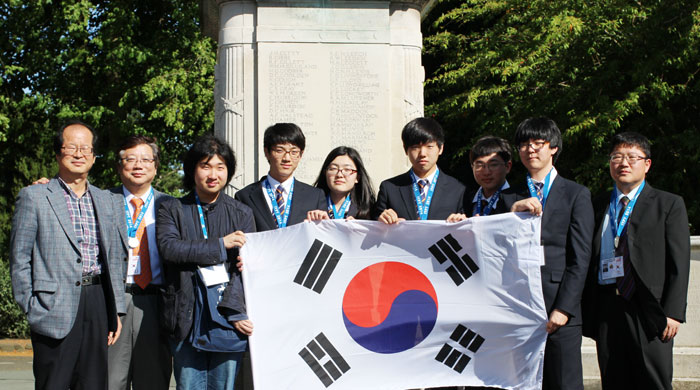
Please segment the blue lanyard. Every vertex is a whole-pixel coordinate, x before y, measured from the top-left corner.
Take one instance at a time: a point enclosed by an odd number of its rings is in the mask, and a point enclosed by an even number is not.
[[[201,227],[204,239],[208,239],[208,235],[205,222],[203,213],[200,200],[198,196],[195,191],[195,197],[199,216],[200,222]]]
[[[276,199],[270,184],[266,178],[265,185],[273,210],[277,222],[278,228],[283,228],[287,226],[287,222],[289,217],[292,200],[294,185],[294,178],[292,181],[286,203],[284,216],[281,215]]]
[[[491,212],[501,193],[502,187],[497,190],[492,196],[482,214],[482,209],[483,191],[481,187],[480,187],[477,193],[476,214],[483,216],[490,215]]]
[[[131,213],[130,213],[126,197],[124,198],[125,210],[125,216],[127,227],[127,233],[129,238],[135,238],[137,231],[154,196],[154,192],[152,188],[146,201],[142,207],[140,212],[137,217],[136,221],[132,221]]]
[[[420,220],[427,220],[429,210],[439,173],[439,169],[436,169],[436,171],[427,194],[426,197],[425,203],[421,202],[421,193],[418,187],[417,183],[418,179],[415,175],[411,169],[410,173],[413,183],[413,191],[419,217]]]
[[[619,226],[617,226],[617,216],[619,212],[617,208],[618,203],[617,198],[618,195],[616,187],[611,194],[611,197],[609,209],[609,215],[610,225],[615,235],[614,241],[616,249],[619,243],[619,239],[625,229],[627,223],[635,204],[645,185],[645,181],[643,181],[638,190],[634,198],[628,203],[620,220]]]
[[[344,201],[339,210],[336,210],[335,206],[331,199],[330,195],[327,195],[327,200],[329,207],[333,214],[333,219],[344,219],[345,215],[349,208],[350,202],[350,194],[348,194]]]
[[[543,211],[545,206],[548,195],[550,189],[550,185],[551,174],[554,168],[552,168],[545,178],[544,184],[542,190],[543,197],[541,202]],[[537,197],[537,190],[529,173],[527,176],[527,183],[531,197]]]

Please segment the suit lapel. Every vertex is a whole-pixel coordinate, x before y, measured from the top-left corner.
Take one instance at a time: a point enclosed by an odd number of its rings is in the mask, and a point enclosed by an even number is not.
[[[48,186],[49,193],[47,197],[50,204],[61,226],[72,245],[79,251],[79,248],[69,212],[64,195],[64,190],[58,180],[59,179],[52,179]]]
[[[128,249],[128,240],[127,238],[125,214],[122,217],[119,213],[116,218],[120,218],[118,225],[119,229],[118,229],[121,240],[124,247]],[[119,200],[121,204],[119,205],[121,206],[118,210],[121,210],[124,206],[125,199],[123,190],[123,186],[120,186],[113,189],[112,192],[118,195]],[[157,197],[156,200],[157,203]]]
[[[558,174],[554,179],[546,200],[542,220],[542,227],[547,226],[548,222],[552,217],[553,211],[549,211],[559,208],[555,205],[562,200],[564,195],[564,182]]]
[[[253,206],[254,210],[258,215],[263,216],[264,220],[268,224],[267,228],[268,230],[277,228],[276,222],[262,193],[262,184],[267,177],[263,177],[252,190],[250,194],[250,201]]]
[[[306,197],[306,192],[304,187],[299,185],[299,181],[295,179],[294,191],[293,191],[291,204],[290,206],[289,217],[287,222],[287,226],[303,221],[306,217],[304,210],[309,209],[306,207],[304,207],[304,203],[308,200]]]
[[[637,210],[646,210],[652,203],[653,199],[655,196],[655,191],[647,182],[638,197],[628,221],[627,232],[626,231],[627,238],[627,242],[630,252],[634,251],[635,234],[639,226],[642,222],[642,212]],[[630,259],[639,259],[640,257],[635,254],[630,256]]]
[[[90,185],[88,187],[93,203],[93,207],[97,221],[98,228],[100,231],[99,235],[100,239],[101,251],[109,248],[108,241],[109,236],[108,231],[108,224],[113,222],[113,215],[107,215],[106,211],[110,209],[106,207],[112,200],[105,195],[96,187]],[[105,259],[107,258],[106,253],[104,253]]]
[[[403,202],[406,209],[407,214],[411,216],[413,220],[418,220],[418,214],[416,208],[416,204],[413,192],[413,182],[408,172],[403,175],[405,175],[406,185],[400,186],[399,188],[399,192]]]

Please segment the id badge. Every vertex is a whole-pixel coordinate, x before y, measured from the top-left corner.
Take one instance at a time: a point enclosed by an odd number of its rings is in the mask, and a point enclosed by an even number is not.
[[[203,281],[207,287],[224,283],[228,282],[229,280],[228,274],[225,265],[223,264],[219,264],[206,267],[200,267],[198,270]]]
[[[601,275],[602,279],[613,279],[624,276],[624,272],[623,257],[621,256],[611,258],[603,259],[601,262]]]
[[[129,276],[141,275],[140,274],[140,256],[130,256],[128,263],[127,274]]]

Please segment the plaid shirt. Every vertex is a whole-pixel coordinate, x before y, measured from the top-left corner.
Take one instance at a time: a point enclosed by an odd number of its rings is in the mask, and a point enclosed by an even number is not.
[[[64,190],[64,195],[74,231],[78,241],[81,253],[82,263],[82,276],[97,275],[101,274],[101,265],[98,260],[99,256],[99,243],[100,233],[98,228],[91,195],[89,189],[84,193],[82,197],[78,197],[60,177],[59,180]]]

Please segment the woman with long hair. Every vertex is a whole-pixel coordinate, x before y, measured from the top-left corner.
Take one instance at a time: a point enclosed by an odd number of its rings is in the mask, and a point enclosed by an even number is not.
[[[371,182],[358,151],[353,148],[345,146],[339,146],[332,150],[325,159],[315,185],[326,193],[328,205],[327,210],[318,210],[308,211],[307,220],[355,218],[360,219],[370,219],[370,213],[376,198]]]

